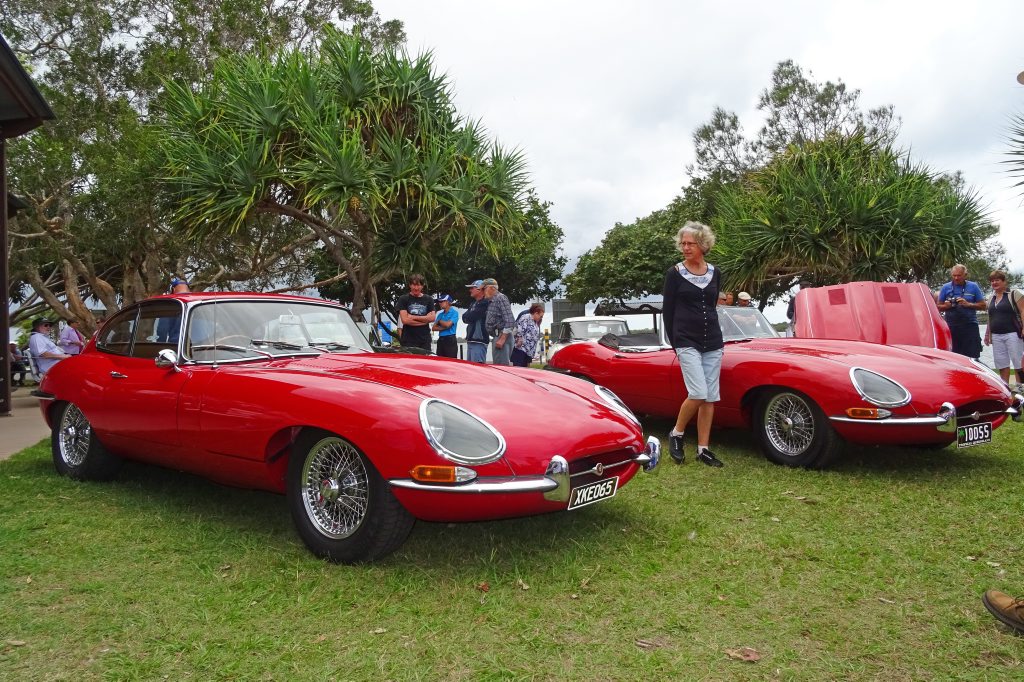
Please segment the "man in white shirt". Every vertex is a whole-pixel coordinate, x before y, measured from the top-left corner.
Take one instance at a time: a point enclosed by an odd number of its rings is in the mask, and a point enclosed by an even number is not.
[[[32,331],[29,341],[29,353],[35,361],[37,369],[40,375],[45,375],[51,367],[61,360],[70,357],[55,344],[50,337],[50,332],[52,328],[52,324],[50,320],[43,318],[36,318],[32,324]]]

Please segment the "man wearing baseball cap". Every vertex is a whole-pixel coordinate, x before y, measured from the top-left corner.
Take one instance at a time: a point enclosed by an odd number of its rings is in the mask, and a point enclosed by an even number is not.
[[[511,366],[511,352],[514,344],[513,335],[515,324],[515,318],[512,313],[509,298],[504,294],[500,293],[497,281],[492,278],[482,280],[482,287],[486,298],[490,300],[490,304],[485,324],[487,332],[492,336],[491,356],[493,364]]]
[[[456,335],[458,319],[458,313],[451,307],[453,300],[447,293],[436,297],[440,312],[436,313],[432,331],[438,331],[439,335],[436,347],[436,354],[443,357],[458,358],[458,347]]]
[[[64,353],[53,341],[50,337],[52,322],[45,318],[38,318],[32,321],[32,331],[29,342],[29,354],[35,360],[36,368],[40,375],[45,375],[56,363],[71,356]]]
[[[738,300],[736,305],[742,307],[751,307],[751,296],[748,292],[742,291],[738,295]]]
[[[462,320],[467,326],[466,336],[467,344],[467,359],[473,362],[486,363],[488,345],[491,339],[485,328],[485,323],[490,301],[484,297],[483,288],[483,280],[478,279],[466,285],[473,302],[463,315]]]

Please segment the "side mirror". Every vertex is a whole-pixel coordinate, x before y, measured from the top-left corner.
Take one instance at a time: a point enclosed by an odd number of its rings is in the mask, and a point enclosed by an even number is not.
[[[160,351],[155,359],[155,366],[162,368],[173,368],[175,372],[180,372],[181,370],[178,366],[178,357],[176,353],[173,349],[164,349]]]

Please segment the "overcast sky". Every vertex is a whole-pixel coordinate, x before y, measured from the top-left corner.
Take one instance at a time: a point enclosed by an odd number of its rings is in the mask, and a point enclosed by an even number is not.
[[[1012,112],[1024,112],[1024,87],[1015,80],[1024,67],[1021,33],[1024,2],[904,2],[897,0],[845,3],[784,1],[769,3],[572,0],[429,0],[373,0],[379,15],[404,21],[410,52],[433,51],[436,65],[452,82],[460,115],[480,119],[493,137],[525,152],[539,197],[553,203],[551,215],[565,232],[564,250],[571,260],[595,246],[616,222],[629,223],[667,205],[687,181],[685,167],[693,161],[692,133],[719,106],[738,114],[749,136],[763,124],[756,103],[777,62],[791,58],[817,81],[840,80],[860,91],[863,110],[891,103],[902,122],[899,144],[935,171],[961,171],[990,208],[1015,270],[1024,269],[1024,206],[999,162],[1005,158],[1007,129]]]

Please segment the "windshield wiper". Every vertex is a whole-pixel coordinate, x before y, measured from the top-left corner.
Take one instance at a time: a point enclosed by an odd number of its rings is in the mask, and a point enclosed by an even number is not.
[[[328,351],[347,350],[351,348],[351,346],[334,342],[315,342],[310,344],[312,346],[316,348],[323,348]]]
[[[310,346],[305,346],[288,342],[280,341],[271,341],[259,339],[254,339],[250,342],[254,345],[269,346],[276,349],[283,350],[301,350]]]
[[[229,351],[233,351],[241,353],[255,353],[267,357],[273,357],[273,355],[260,349],[247,347],[230,344],[214,343],[206,344],[195,344],[190,347],[190,352],[205,351],[211,350],[218,351],[222,350]]]

